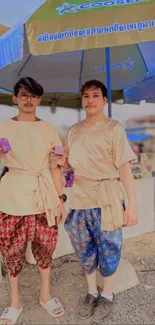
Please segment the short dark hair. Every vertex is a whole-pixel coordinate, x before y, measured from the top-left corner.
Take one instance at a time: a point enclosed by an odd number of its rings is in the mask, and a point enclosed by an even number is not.
[[[107,97],[107,89],[105,85],[101,82],[97,80],[90,80],[86,82],[85,81],[84,85],[82,85],[81,89],[81,93],[82,97],[84,93],[85,91],[86,90],[95,88],[94,89],[100,88],[98,89],[101,89],[103,97]]]
[[[44,91],[42,86],[36,82],[33,78],[29,77],[25,77],[27,78],[22,78],[15,84],[14,89],[14,94],[17,98],[20,88],[25,88],[28,92],[32,93],[32,94],[37,96],[40,97],[43,95]]]

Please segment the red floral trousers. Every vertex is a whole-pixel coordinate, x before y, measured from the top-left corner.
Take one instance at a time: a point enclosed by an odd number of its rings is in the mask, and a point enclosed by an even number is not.
[[[41,214],[25,216],[14,216],[0,213],[0,250],[9,273],[11,276],[16,277],[21,271],[23,265],[27,243],[31,241],[32,247],[32,252],[37,263],[41,268],[48,268],[52,263],[52,256],[54,251],[56,247],[58,236],[58,229],[57,225],[50,227],[48,225],[45,213]]]

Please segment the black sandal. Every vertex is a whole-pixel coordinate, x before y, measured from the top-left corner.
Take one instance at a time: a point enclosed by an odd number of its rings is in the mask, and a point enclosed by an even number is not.
[[[95,297],[91,294],[87,293],[87,295],[85,297],[84,301],[81,302],[80,307],[78,313],[78,317],[81,319],[86,319],[92,316],[95,310],[96,305],[97,307],[98,297]]]

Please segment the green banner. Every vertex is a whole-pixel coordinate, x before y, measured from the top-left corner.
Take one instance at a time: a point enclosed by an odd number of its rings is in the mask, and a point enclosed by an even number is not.
[[[31,17],[30,21],[37,20],[35,19],[45,20],[49,18],[55,17],[59,17],[78,14],[85,14],[90,12],[94,12],[102,11],[106,12],[115,10],[117,15],[117,11],[124,7],[127,11],[129,7],[133,7],[133,9],[139,6],[141,7],[143,6],[146,11],[148,6],[154,3],[154,0],[114,0],[95,1],[73,0],[63,1],[57,0],[55,1],[49,0]]]
[[[29,20],[26,25],[27,34],[30,51],[33,55],[47,54],[104,47],[109,47],[121,45],[138,43],[142,42],[155,40],[155,0],[106,0],[102,1],[68,0],[48,0]]]

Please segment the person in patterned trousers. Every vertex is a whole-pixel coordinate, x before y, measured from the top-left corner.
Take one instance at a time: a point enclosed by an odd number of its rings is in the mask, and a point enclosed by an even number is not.
[[[137,159],[128,142],[125,131],[120,123],[106,116],[102,110],[107,103],[107,89],[99,80],[90,80],[83,85],[81,90],[82,100],[82,105],[86,113],[86,119],[72,126],[69,130],[66,143],[66,154],[62,157],[56,157],[54,154],[54,148],[51,148],[52,156],[56,163],[61,166],[65,166],[70,165],[74,172],[74,183],[72,189],[71,199],[69,203],[70,211],[65,222],[65,228],[69,234],[72,245],[76,253],[84,268],[88,285],[88,291],[80,306],[78,314],[80,318],[85,319],[93,315],[93,322],[100,324],[111,312],[114,302],[113,286],[116,272],[120,261],[122,242],[122,226],[135,226],[138,219],[137,214],[134,183],[130,163]],[[104,288],[100,296],[97,289],[96,273],[98,266],[104,281]],[[121,179],[128,198],[128,204],[125,210],[125,194],[120,183],[119,179]]]
[[[62,201],[62,177],[60,167],[53,163],[50,154],[51,144],[56,145],[61,145],[56,129],[52,126],[36,117],[36,108],[40,104],[43,93],[43,87],[30,77],[19,79],[15,86],[13,100],[18,106],[19,111],[18,116],[2,122],[0,126],[0,139],[7,139],[11,148],[7,153],[0,147],[0,156],[9,171],[1,178],[0,187],[0,250],[7,268],[12,296],[12,300],[11,307],[5,309],[0,319],[0,324],[15,324],[22,310],[18,288],[19,278],[23,264],[28,241],[32,243],[32,251],[38,265],[40,276],[40,304],[51,316],[56,317],[63,316],[65,311],[63,307],[57,298],[51,298],[50,291],[50,277],[52,261],[52,256],[56,246],[58,235],[58,225],[65,217],[65,212],[64,205]]]

